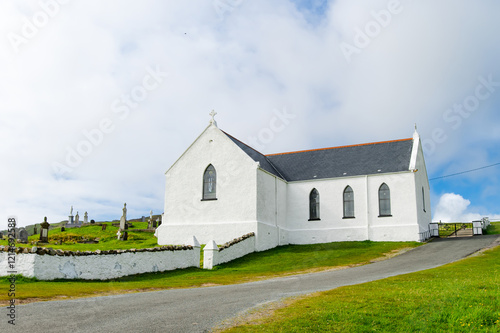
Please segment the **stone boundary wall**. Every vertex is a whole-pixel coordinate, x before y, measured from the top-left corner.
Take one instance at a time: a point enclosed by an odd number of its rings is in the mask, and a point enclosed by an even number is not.
[[[204,249],[204,260],[203,269],[211,269],[215,266],[220,264],[225,263],[244,256],[255,251],[255,235],[253,232],[226,243],[219,247],[212,241],[207,244]]]
[[[34,277],[41,280],[66,279],[106,280],[131,275],[152,272],[158,272],[191,267],[199,267],[200,257],[200,247],[189,245],[185,246],[165,246],[148,249],[141,249],[74,252],[35,247],[30,248],[15,247],[15,268],[18,274],[28,277]],[[0,246],[0,276],[7,276],[9,248]]]

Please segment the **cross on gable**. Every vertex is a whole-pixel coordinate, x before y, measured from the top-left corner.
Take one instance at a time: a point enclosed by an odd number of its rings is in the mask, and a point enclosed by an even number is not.
[[[210,124],[215,124],[213,125],[217,126],[217,124],[214,118],[215,116],[216,114],[217,116],[217,112],[216,112],[213,110],[212,110],[209,115],[212,117],[211,122],[210,120]]]

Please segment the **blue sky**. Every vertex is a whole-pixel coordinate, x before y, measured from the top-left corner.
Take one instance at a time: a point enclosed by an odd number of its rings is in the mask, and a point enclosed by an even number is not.
[[[87,210],[91,219],[118,219],[126,201],[130,217],[163,212],[164,173],[208,124],[210,110],[216,109],[219,127],[265,153],[327,147],[412,137],[415,122],[423,140],[429,179],[499,163],[500,121],[500,30],[498,1],[362,1],[242,0],[188,1],[72,1],[44,0],[26,3],[11,0],[0,3],[0,137],[2,141],[0,167],[0,230],[6,227],[8,215],[18,216],[21,225],[40,223],[45,215],[52,223],[66,219],[71,206],[82,215]],[[470,220],[486,215],[500,220],[499,165],[492,167],[430,182],[433,217],[438,220]],[[282,126],[271,130],[278,120]]]

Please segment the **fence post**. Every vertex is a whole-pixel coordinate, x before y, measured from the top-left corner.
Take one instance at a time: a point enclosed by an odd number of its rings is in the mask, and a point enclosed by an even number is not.
[[[204,258],[203,269],[212,269],[216,261],[219,250],[216,243],[212,240],[207,243],[204,249]]]

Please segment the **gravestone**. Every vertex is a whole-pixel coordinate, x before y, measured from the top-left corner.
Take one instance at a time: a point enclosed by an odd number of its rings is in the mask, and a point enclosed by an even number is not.
[[[86,211],[84,214],[84,219],[83,223],[86,224],[88,223],[88,214]]]
[[[103,224],[102,227],[102,231],[105,231],[107,226],[107,224]]]
[[[162,223],[161,218],[158,218],[157,221],[157,227],[159,227]]]
[[[71,214],[67,217],[69,218],[68,221],[69,224],[73,224],[74,222],[73,210],[73,206],[71,206],[70,213]]]
[[[65,231],[65,227],[63,227],[65,226],[61,227],[61,232],[64,232]]]
[[[92,219],[90,222],[91,224],[95,224],[95,220]]]
[[[26,229],[24,228],[20,228],[19,231],[19,242],[22,243],[27,243],[28,241],[28,233]]]
[[[122,236],[120,229],[118,230],[116,236],[117,234],[117,240],[120,240],[121,238],[121,234]]]
[[[126,215],[127,212],[126,203],[124,203],[124,208],[122,209],[123,213],[120,220],[120,227],[119,229],[123,231],[124,230],[128,229]]]
[[[121,239],[121,240],[126,241],[128,240],[128,233],[126,230],[123,234],[122,238]]]
[[[47,221],[47,217],[45,217],[43,222],[40,227],[41,227],[40,238],[40,242],[48,242],[48,233],[50,224]]]
[[[157,228],[157,221],[153,221],[152,227],[153,229]]]
[[[35,235],[39,232],[38,231],[36,224],[35,224],[34,228],[33,235]]]
[[[79,218],[79,214],[77,211],[77,214],[76,214],[74,223],[78,225],[79,224],[80,224]]]
[[[145,216],[142,216],[141,221],[141,222],[145,222]]]

